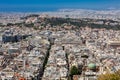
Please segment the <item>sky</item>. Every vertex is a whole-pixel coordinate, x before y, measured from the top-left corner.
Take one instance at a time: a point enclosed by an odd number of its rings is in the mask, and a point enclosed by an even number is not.
[[[39,11],[37,12],[42,11],[53,11],[59,9],[101,9],[116,8],[120,8],[120,0],[0,0],[0,12],[13,12],[11,11],[16,12],[16,11],[19,12],[26,12]]]

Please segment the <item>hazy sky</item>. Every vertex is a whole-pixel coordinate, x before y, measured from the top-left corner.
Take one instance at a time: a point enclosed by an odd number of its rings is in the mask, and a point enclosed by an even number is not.
[[[100,9],[115,8],[120,8],[120,0],[0,0],[0,11],[47,11],[59,9],[64,8],[83,8],[96,9]]]

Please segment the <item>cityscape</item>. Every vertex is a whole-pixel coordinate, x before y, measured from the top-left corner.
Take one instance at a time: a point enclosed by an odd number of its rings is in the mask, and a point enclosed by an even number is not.
[[[119,6],[120,2],[109,0],[104,1],[104,0],[99,1],[95,0],[90,1],[86,2],[82,1],[71,1],[73,0],[68,1],[58,0],[59,3],[53,1],[49,1],[45,3],[45,1],[36,1],[36,3],[32,0],[28,3],[24,2],[23,0],[19,1],[13,0],[11,3],[7,2],[1,1],[0,5],[0,80],[120,80],[120,23],[120,8],[114,9],[115,8],[106,9],[102,9],[102,7],[106,8],[106,6],[111,5],[115,6],[115,5]],[[19,12],[12,9],[13,5],[22,9],[22,4],[24,4],[23,7],[32,4],[33,1],[33,4],[39,3],[39,5],[43,3],[43,5],[53,5],[52,7],[59,7],[61,8],[54,11],[27,11],[28,9],[25,7],[24,11],[20,10]],[[3,4],[9,6],[10,11],[5,11]],[[84,10],[82,4],[90,5],[91,9],[85,8]],[[72,9],[71,7],[72,2],[75,5]],[[102,4],[101,9],[97,9],[101,4]],[[76,7],[81,4],[80,8],[76,8]],[[65,4],[64,9],[62,4]],[[69,5],[69,8],[65,7]],[[32,9],[36,9],[33,6]],[[102,3],[107,3],[106,5]],[[19,4],[18,6],[14,4]],[[96,7],[96,9],[91,8]],[[91,5],[95,4],[95,6]],[[54,5],[56,4],[59,6]]]

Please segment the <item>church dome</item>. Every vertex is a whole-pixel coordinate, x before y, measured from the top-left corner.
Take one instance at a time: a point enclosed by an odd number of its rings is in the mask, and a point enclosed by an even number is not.
[[[88,64],[88,68],[91,69],[95,69],[96,68],[96,64],[93,63],[89,63],[91,64]]]

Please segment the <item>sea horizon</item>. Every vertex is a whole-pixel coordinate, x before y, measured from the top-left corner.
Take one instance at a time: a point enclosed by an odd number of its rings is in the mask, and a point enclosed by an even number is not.
[[[86,10],[99,10],[97,11],[106,10],[104,11],[109,10],[120,10],[118,7],[118,9],[114,8],[116,9],[112,8],[114,9],[108,8],[46,8],[48,9],[44,8],[30,8],[32,9],[28,8],[30,9],[9,9],[3,10],[5,9],[0,9],[0,13],[31,13],[44,12],[56,12],[60,10],[66,10],[64,9],[73,10],[77,10],[81,9]]]

